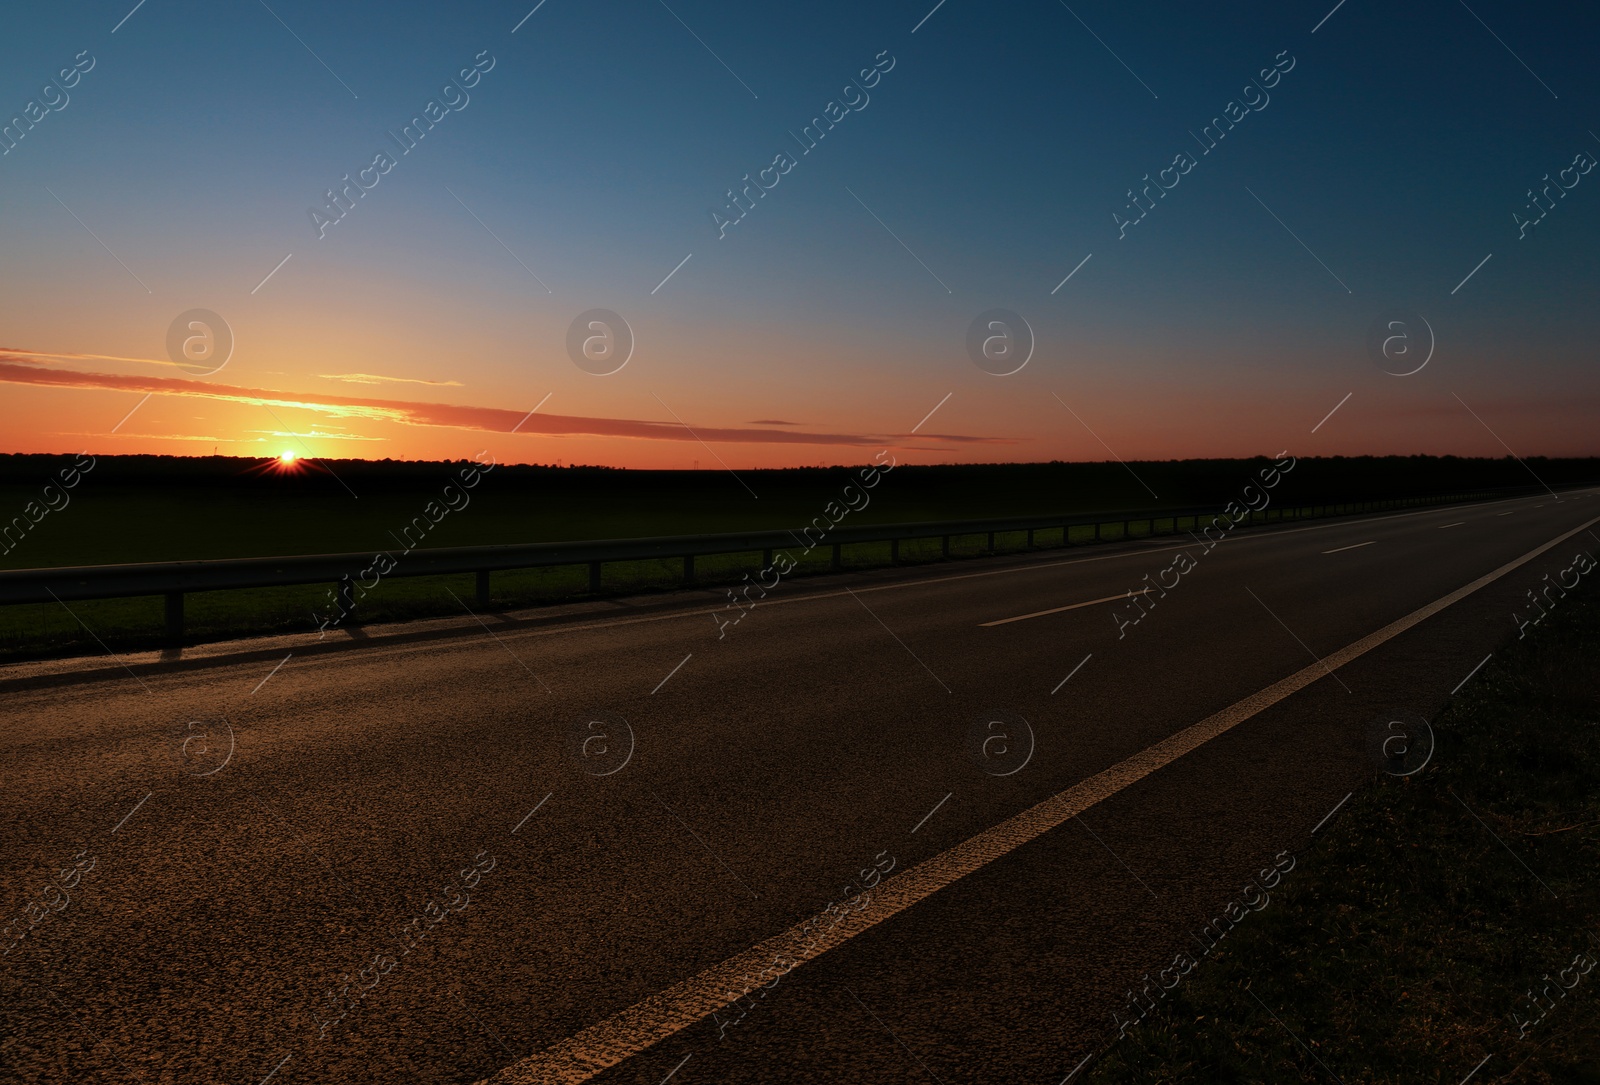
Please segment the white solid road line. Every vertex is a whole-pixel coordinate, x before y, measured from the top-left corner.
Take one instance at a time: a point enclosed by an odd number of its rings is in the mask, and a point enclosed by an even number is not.
[[[1376,540],[1370,540],[1365,542],[1323,551],[1323,555],[1337,553],[1367,546],[1374,545]]]
[[[1461,526],[1467,522],[1463,521],[1459,521],[1454,523],[1438,526],[1440,530],[1457,526]]]
[[[1154,589],[1147,588],[1136,591],[1129,591],[1115,595],[1003,619],[980,623],[980,627],[986,628],[1087,607],[1113,601],[1129,599],[1135,596],[1147,594]]]
[[[506,1068],[485,1081],[491,1085],[531,1085],[548,1082],[581,1083],[707,1017],[736,1000],[745,980],[783,956],[797,961],[790,970],[834,948],[1008,854],[1230,730],[1343,666],[1600,522],[1597,517],[1328,656],[965,841],[883,881],[863,910],[838,917],[830,929],[828,912],[814,916]],[[816,929],[808,943],[807,929]]]

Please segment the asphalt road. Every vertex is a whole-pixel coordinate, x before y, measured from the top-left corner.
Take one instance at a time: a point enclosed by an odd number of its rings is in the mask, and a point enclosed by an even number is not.
[[[325,1082],[541,1080],[561,1052],[581,1054],[563,1079],[605,1082],[1058,1082],[1114,1035],[1112,1011],[1238,896],[1247,875],[1313,846],[1312,830],[1376,769],[1366,750],[1369,725],[1402,714],[1429,716],[1515,630],[1525,593],[1600,540],[1585,530],[1334,669],[1320,661],[1600,516],[1593,492],[1238,533],[1208,552],[1182,539],[856,573],[782,584],[719,639],[710,590],[408,637],[228,645],[192,667],[101,661],[0,672],[0,907],[0,1074],[6,1081]],[[757,980],[742,1009],[724,1006],[718,966],[848,900],[848,917]],[[1145,587],[1183,551],[1194,567],[1118,636],[1127,593]],[[1221,712],[1232,725],[1166,762],[1137,761],[1145,752]],[[1089,795],[1053,826],[1028,813],[1061,793]],[[1311,666],[1302,688],[1225,711]]]

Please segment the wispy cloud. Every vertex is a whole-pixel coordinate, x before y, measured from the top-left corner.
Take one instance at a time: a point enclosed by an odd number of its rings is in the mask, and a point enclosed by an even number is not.
[[[113,437],[152,440],[185,441],[219,444],[224,443],[241,443],[241,439],[206,435],[174,433],[138,433],[119,431],[113,434],[63,431],[58,431],[58,435],[63,436],[100,438]]]
[[[441,381],[360,373],[347,373],[345,374],[318,374],[323,379],[360,384],[405,383],[444,387],[462,387],[461,382],[450,380]]]
[[[123,362],[169,368],[181,368],[169,360],[82,353],[67,353],[32,351],[9,347],[0,347],[0,360],[11,360],[26,364],[45,364],[60,361],[104,361]]]
[[[1005,438],[950,434],[940,434],[926,433],[915,435],[921,438],[957,443],[1002,444],[1016,443],[1014,438]],[[909,434],[897,435],[902,439],[913,436]]]
[[[332,432],[320,430],[313,430],[305,432],[282,430],[252,430],[247,432],[263,434],[274,437],[291,437],[305,439],[331,440],[384,441],[389,438],[340,432]]]

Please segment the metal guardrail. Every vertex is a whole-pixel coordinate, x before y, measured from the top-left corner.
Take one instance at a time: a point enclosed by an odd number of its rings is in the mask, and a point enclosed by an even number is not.
[[[816,528],[688,536],[423,549],[402,553],[380,578],[475,573],[477,603],[489,607],[490,573],[497,571],[587,564],[590,593],[600,594],[602,565],[612,562],[682,559],[684,585],[695,584],[695,557],[761,552],[763,568],[771,564],[775,552],[831,547],[831,568],[844,568],[844,547],[858,544],[890,542],[890,562],[898,562],[901,541],[941,538],[943,558],[949,558],[952,539],[987,535],[986,552],[996,552],[996,535],[1025,533],[1027,549],[1036,547],[1038,533],[1061,531],[1059,546],[1070,546],[1072,529],[1094,527],[1092,542],[1178,534],[1222,513],[1214,506],[1137,510],[1085,516],[1049,516],[834,527],[812,540],[808,534]],[[344,612],[354,608],[352,579],[369,573],[376,554],[365,553],[187,561],[0,571],[0,606],[161,595],[165,597],[165,635],[170,646],[182,645],[185,593],[333,583]],[[1240,527],[1452,502],[1497,499],[1537,490],[1536,486],[1434,494],[1386,500],[1269,507],[1238,522]],[[1143,523],[1146,532],[1135,537],[1132,526]],[[1106,534],[1103,528],[1120,525],[1118,534]]]

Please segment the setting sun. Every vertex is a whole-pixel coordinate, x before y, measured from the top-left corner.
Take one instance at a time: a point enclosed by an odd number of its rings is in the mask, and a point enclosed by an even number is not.
[[[303,474],[316,462],[295,451],[286,449],[259,461],[249,469],[249,473],[286,476]]]

